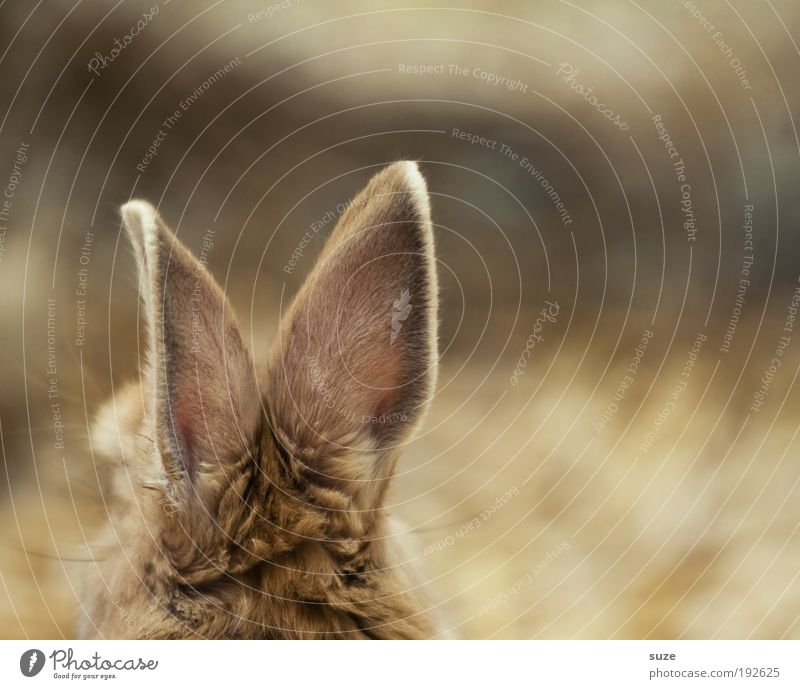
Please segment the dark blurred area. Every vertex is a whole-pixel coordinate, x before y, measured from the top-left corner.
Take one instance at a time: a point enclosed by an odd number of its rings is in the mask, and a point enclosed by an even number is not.
[[[0,614],[7,636],[68,636],[75,595],[62,561],[88,538],[103,480],[95,475],[86,432],[96,406],[137,373],[141,350],[135,267],[121,231],[118,207],[132,196],[150,200],[196,253],[210,228],[215,234],[207,265],[228,292],[255,352],[266,351],[286,303],[300,286],[347,200],[384,164],[404,157],[419,160],[431,190],[441,285],[441,384],[425,430],[409,450],[395,482],[394,507],[421,541],[418,554],[454,636],[476,637],[798,636],[800,558],[796,382],[800,333],[785,330],[800,272],[800,145],[795,117],[800,110],[800,6],[794,2],[551,2],[371,3],[154,1],[3,3],[0,10],[0,205],[0,247],[2,512],[8,546],[1,556]],[[515,383],[510,382],[545,302],[560,305]],[[452,536],[513,487],[518,492],[467,537]],[[790,337],[762,407],[754,403],[780,340]],[[657,423],[689,358],[693,368],[666,421]],[[620,385],[646,332],[646,352],[619,398]],[[288,263],[305,232],[314,236],[295,266]]]

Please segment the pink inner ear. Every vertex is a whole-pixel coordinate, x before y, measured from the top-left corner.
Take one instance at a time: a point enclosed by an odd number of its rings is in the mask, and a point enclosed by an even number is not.
[[[194,468],[196,446],[194,434],[192,431],[193,423],[196,417],[200,419],[202,424],[202,415],[198,414],[194,415],[188,407],[191,405],[186,405],[172,409],[172,415],[175,426],[175,432],[179,442],[179,450],[183,455],[181,459],[190,476]]]
[[[372,387],[367,415],[382,420],[377,424],[373,421],[367,422],[373,433],[380,435],[382,430],[387,430],[394,426],[396,422],[384,420],[388,417],[408,418],[411,410],[400,408],[405,398],[403,386],[407,381],[404,379],[405,369],[400,358],[400,347],[397,351],[385,359],[377,373],[369,383]]]

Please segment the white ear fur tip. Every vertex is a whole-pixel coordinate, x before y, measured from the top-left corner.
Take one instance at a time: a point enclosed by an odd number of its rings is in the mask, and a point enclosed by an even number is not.
[[[414,199],[414,203],[420,210],[424,218],[429,218],[430,214],[430,204],[426,182],[418,167],[417,163],[413,161],[403,161],[398,164],[402,167],[404,176]]]
[[[127,229],[142,234],[156,226],[156,210],[151,204],[143,200],[130,200],[121,207],[121,212],[124,224]]]

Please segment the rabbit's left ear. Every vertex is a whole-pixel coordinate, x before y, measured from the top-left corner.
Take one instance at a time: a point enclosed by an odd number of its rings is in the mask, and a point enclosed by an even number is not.
[[[230,305],[221,289],[206,269],[174,235],[149,203],[135,199],[121,207],[123,224],[132,243],[140,266],[140,290],[148,327],[149,380],[151,401],[150,420],[167,475],[174,481],[184,476],[193,482],[200,471],[237,461],[248,454],[256,434],[261,406],[251,358],[244,344]]]

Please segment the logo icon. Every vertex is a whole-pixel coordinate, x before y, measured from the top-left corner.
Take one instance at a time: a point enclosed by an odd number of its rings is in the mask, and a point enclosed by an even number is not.
[[[45,655],[41,650],[35,649],[31,649],[24,652],[20,659],[20,669],[23,675],[27,677],[32,677],[38,674],[43,669],[45,662]]]
[[[397,300],[393,301],[393,308],[391,320],[391,325],[390,344],[394,344],[402,328],[403,323],[408,317],[412,309],[412,305],[410,301],[410,293],[408,289],[404,289]]]

